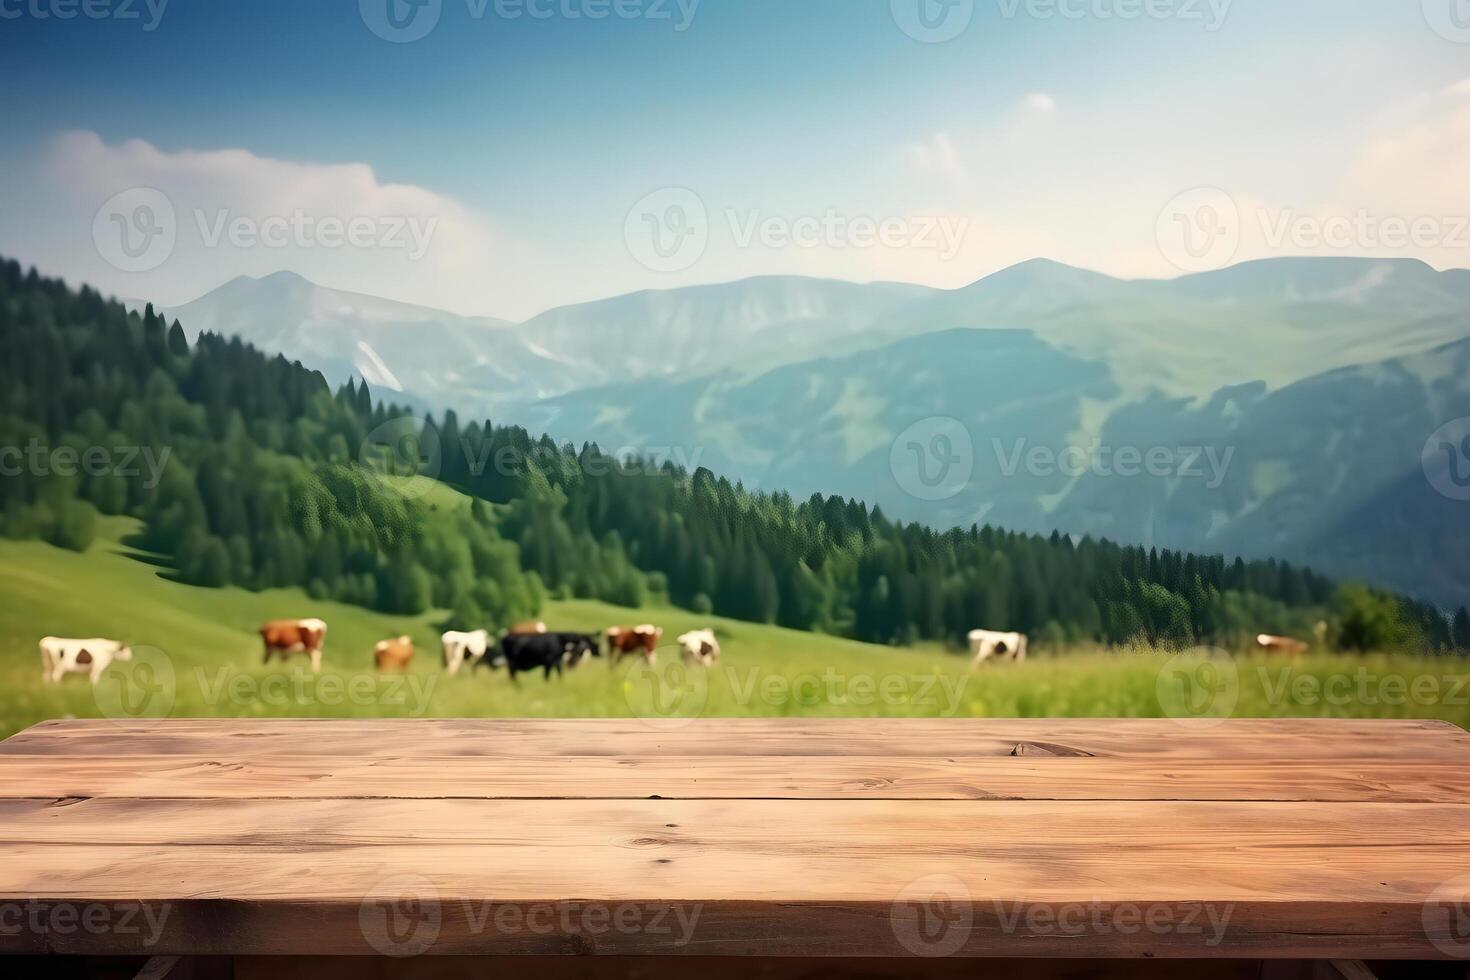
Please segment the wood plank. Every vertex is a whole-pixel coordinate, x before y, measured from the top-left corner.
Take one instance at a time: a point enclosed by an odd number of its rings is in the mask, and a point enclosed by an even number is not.
[[[0,899],[103,903],[142,899],[173,910],[159,953],[366,951],[358,913],[384,881],[410,881],[440,909],[445,925],[440,952],[567,952],[569,942],[593,942],[598,952],[741,954],[905,955],[889,916],[915,881],[937,876],[959,885],[974,920],[958,955],[1127,955],[1236,956],[1432,957],[1439,955],[1422,930],[1423,902],[1437,887],[1470,867],[1470,814],[1464,807],[1420,804],[1086,803],[911,801],[376,801],[87,801],[60,807],[25,800],[0,802],[0,847],[7,856]],[[589,938],[557,928],[535,934],[486,928],[486,908],[552,906],[569,902],[670,910],[697,918],[697,935],[684,947],[646,932]],[[1224,918],[1224,931],[1124,931],[1112,925],[1122,916],[1157,915],[1172,925]],[[52,948],[81,953],[111,938],[87,934],[55,937]],[[1104,924],[1058,932],[1057,915]]]
[[[1083,960],[994,960],[981,965],[962,959],[719,958],[701,957],[671,959],[603,956],[594,960],[584,957],[521,957],[513,962],[514,975],[549,980],[687,980],[692,976],[707,980],[977,980],[985,976],[1016,980],[1260,980],[1260,963],[1248,960],[1101,963]],[[474,957],[427,957],[411,959],[348,957],[240,957],[235,980],[485,980],[496,967]]]
[[[1220,762],[1061,757],[870,758],[857,756],[699,757],[668,758],[399,756],[360,761],[329,756],[264,756],[246,761],[239,751],[228,758],[168,755],[68,759],[64,767],[48,756],[0,755],[0,799],[108,798],[609,799],[749,799],[1192,800],[1470,803],[1470,766],[1460,762],[1393,762],[1342,760],[1330,766],[1294,761]]]
[[[914,957],[918,948],[901,933],[894,900],[875,902],[839,897],[789,899],[773,888],[762,899],[674,902],[643,898],[618,879],[618,899],[519,900],[493,889],[500,878],[487,869],[474,894],[437,890],[429,904],[417,898],[411,908],[415,918],[430,910],[431,932],[426,937],[411,924],[402,942],[431,942],[427,948],[411,947],[413,955],[827,956]],[[940,940],[955,938],[945,956],[1135,959],[1374,957],[1385,959],[1434,959],[1446,956],[1424,936],[1420,902],[1404,897],[1332,903],[1253,898],[1223,903],[1152,897],[1061,902],[1043,897],[1022,900],[976,891],[961,926],[941,927]],[[193,848],[186,851],[155,849],[126,858],[126,868],[172,866],[174,878],[199,882],[188,897],[152,904],[163,927],[157,934],[68,933],[46,937],[48,950],[70,956],[135,951],[187,955],[372,955],[384,952],[385,927],[364,926],[365,910],[383,918],[376,895],[328,895],[310,900],[272,895],[244,899],[220,882],[254,874],[256,886],[283,875],[283,867],[262,868],[260,852],[249,849]],[[340,858],[368,862],[400,896],[403,882],[474,886],[462,877],[453,883],[446,876],[469,861],[494,859],[462,849],[447,854],[399,847],[366,849]],[[1284,867],[1306,872],[1325,855],[1287,852]],[[853,872],[821,858],[813,865],[825,878]],[[294,866],[298,874],[315,873],[317,855],[301,855]],[[553,859],[580,860],[580,854],[542,856],[541,870]],[[75,908],[84,900],[75,897],[47,903]],[[611,930],[606,923],[619,917],[625,925]],[[794,869],[779,864],[771,872],[782,874]]]
[[[915,956],[912,896],[948,889],[947,901],[921,909],[944,934],[964,910],[956,956],[1406,958],[1445,956],[1425,935],[1424,903],[1470,867],[1469,735],[1443,723],[1278,720],[1183,724],[1171,721],[704,719],[676,732],[624,721],[198,721],[45,723],[0,746],[0,907],[39,908],[43,925],[0,936],[0,951],[169,955],[382,953],[382,898],[412,892],[409,925],[433,908],[433,954]],[[158,915],[156,935],[54,928],[48,914],[140,906]],[[582,913],[635,912],[633,930],[590,930]],[[552,917],[547,929],[502,927],[499,912]],[[650,927],[653,915],[688,925],[685,942]]]
[[[0,844],[230,845],[312,849],[397,843],[490,845],[504,848],[621,845],[637,850],[722,848],[778,854],[812,847],[893,849],[896,853],[970,856],[1046,846],[1061,849],[1213,852],[1282,846],[1335,847],[1346,855],[1391,846],[1452,849],[1470,847],[1470,810],[1460,805],[1372,803],[1312,804],[1253,802],[1192,802],[868,800],[378,800],[368,807],[353,799],[260,799],[232,800],[99,799],[61,802],[0,799]],[[1338,877],[1326,868],[1324,881]]]
[[[1160,719],[703,719],[672,729],[634,720],[371,719],[317,720],[166,719],[129,722],[59,721],[43,722],[0,743],[0,754],[63,756],[159,755],[224,756],[247,749],[250,757],[299,754],[308,746],[313,754],[376,758],[409,755],[448,756],[634,757],[675,756],[788,756],[979,757],[1023,754],[1139,758],[1297,759],[1464,760],[1470,752],[1470,733],[1443,722],[1412,720],[1231,720],[1224,722]]]

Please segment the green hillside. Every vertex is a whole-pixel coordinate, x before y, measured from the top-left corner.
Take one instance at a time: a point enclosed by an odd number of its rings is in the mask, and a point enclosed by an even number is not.
[[[438,665],[436,614],[401,618],[307,597],[299,590],[208,589],[181,584],[121,542],[137,526],[131,519],[106,519],[86,554],[34,542],[0,542],[0,737],[47,718],[119,716],[115,678],[104,678],[96,691],[79,675],[52,686],[42,681],[36,642],[44,634],[122,638],[140,648],[135,660],[114,670],[146,671],[163,699],[148,703],[145,716],[646,717],[664,722],[694,715],[1154,716],[1188,714],[1170,697],[1160,698],[1159,677],[1177,674],[1180,662],[1154,652],[1079,652],[1034,658],[1023,667],[989,667],[972,674],[963,655],[936,647],[898,649],[665,609],[626,610],[590,601],[551,601],[543,614],[553,628],[595,630],[612,624],[651,621],[664,626],[667,639],[686,629],[711,624],[720,634],[725,656],[715,670],[684,672],[670,650],[662,652],[660,677],[592,661],[557,682],[526,675],[515,688],[500,671],[445,678]],[[1294,664],[1246,658],[1217,662],[1238,690],[1232,713],[1241,716],[1303,715],[1433,717],[1470,725],[1462,661],[1440,658],[1321,656]],[[267,617],[318,615],[330,623],[323,675],[312,679],[301,661],[263,668],[255,627]],[[404,679],[378,677],[370,653],[378,638],[410,633],[421,650],[412,672]],[[1369,697],[1314,697],[1313,685],[1334,677],[1368,685]],[[1430,683],[1429,697],[1397,697],[1395,684]],[[453,507],[463,498],[438,490],[430,496],[436,506]],[[1212,685],[1218,673],[1198,675]]]

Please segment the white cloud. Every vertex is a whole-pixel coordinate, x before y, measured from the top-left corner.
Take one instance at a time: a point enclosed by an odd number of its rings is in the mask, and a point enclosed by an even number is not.
[[[922,175],[943,177],[962,187],[969,183],[969,172],[960,150],[948,132],[938,132],[926,140],[908,148],[906,156],[911,168]]]
[[[488,217],[448,197],[417,186],[383,182],[366,163],[317,164],[271,159],[242,149],[166,152],[140,139],[109,145],[93,132],[67,132],[55,138],[40,157],[24,198],[6,204],[7,218],[28,217],[34,222],[18,248],[0,240],[0,249],[35,261],[48,271],[87,282],[116,295],[177,305],[239,275],[266,275],[286,268],[321,284],[464,313],[510,315],[528,313],[546,303],[512,267],[527,251],[498,231]],[[157,267],[137,272],[121,272],[94,240],[93,221],[104,201],[132,188],[153,188],[171,203],[177,233],[174,248]]]
[[[1045,115],[1053,115],[1057,109],[1057,104],[1053,96],[1040,92],[1035,92],[1027,95],[1024,101],[1025,106],[1032,111]]]
[[[1470,214],[1470,182],[1465,178],[1470,157],[1470,78],[1444,90],[1437,98],[1426,100],[1417,116],[1392,129],[1373,134],[1349,168],[1343,182],[1344,195],[1356,204],[1388,210],[1409,218],[1424,215]],[[1462,256],[1459,265],[1470,264],[1470,256]]]

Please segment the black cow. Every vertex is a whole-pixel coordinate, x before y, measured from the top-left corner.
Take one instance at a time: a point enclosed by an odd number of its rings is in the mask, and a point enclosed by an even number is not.
[[[478,663],[494,667],[505,664],[514,683],[519,673],[542,669],[548,681],[553,670],[560,676],[564,667],[575,667],[585,656],[601,656],[598,636],[574,633],[523,634],[508,634],[501,639],[498,650],[492,655],[482,658]]]

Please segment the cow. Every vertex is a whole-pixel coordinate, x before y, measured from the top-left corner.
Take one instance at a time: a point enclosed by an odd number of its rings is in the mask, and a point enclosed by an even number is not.
[[[393,639],[383,640],[376,644],[374,653],[375,665],[380,672],[393,670],[403,672],[407,670],[415,654],[414,645],[411,636],[405,635]]]
[[[264,644],[264,663],[269,664],[273,655],[279,656],[282,661],[287,661],[291,653],[306,653],[310,658],[313,672],[320,672],[323,645],[328,626],[322,619],[313,618],[296,620],[276,620],[265,623],[258,629]]]
[[[507,635],[501,639],[497,653],[480,659],[480,664],[493,667],[505,664],[512,681],[518,683],[517,674],[543,669],[545,679],[549,680],[553,670],[560,677],[564,668],[575,666],[588,656],[596,655],[599,644],[596,635],[572,633],[527,634]]]
[[[482,661],[490,647],[490,634],[484,629],[470,632],[449,631],[442,634],[443,665],[449,675],[454,676],[467,659],[472,665]]]
[[[703,629],[687,632],[679,636],[677,642],[681,648],[683,658],[686,662],[697,661],[707,667],[712,666],[720,655],[720,647],[713,629]]]
[[[611,666],[616,666],[623,656],[641,654],[650,666],[656,662],[656,648],[663,633],[663,629],[646,623],[635,627],[610,627],[605,632]]]
[[[972,670],[993,657],[1015,663],[1023,662],[1026,658],[1027,638],[1024,634],[1013,632],[1006,633],[975,629],[968,634],[969,648],[974,655]]]
[[[133,658],[130,646],[122,642],[100,638],[80,639],[71,639],[48,636],[38,642],[43,668],[43,680],[52,683],[59,682],[66,673],[87,673],[91,684],[95,685],[108,666],[115,661],[129,661]]]
[[[1308,643],[1293,638],[1283,637],[1266,634],[1261,634],[1256,637],[1257,646],[1266,652],[1281,653],[1292,655],[1299,655],[1307,653],[1310,648]]]
[[[520,635],[543,634],[548,632],[547,626],[544,622],[538,621],[528,621],[512,625],[503,635]]]

